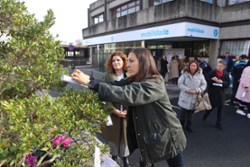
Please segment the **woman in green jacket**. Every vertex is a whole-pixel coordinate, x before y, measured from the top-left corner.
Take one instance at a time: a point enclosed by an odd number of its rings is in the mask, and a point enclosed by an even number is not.
[[[130,76],[126,79],[119,81],[103,81],[99,83],[93,80],[90,80],[90,77],[77,70],[71,75],[73,79],[84,85],[88,85],[90,89],[97,91],[100,101],[109,101],[128,106],[127,125],[127,137],[130,154],[132,154],[135,149],[139,149],[141,157],[140,166],[142,167],[147,166],[151,166],[156,162],[166,159],[170,167],[184,167],[183,156],[182,152],[186,146],[186,139],[179,121],[176,114],[172,109],[166,90],[163,78],[162,78],[157,70],[154,60],[149,50],[142,48],[137,48],[132,50],[128,57],[128,63],[127,65]]]
[[[114,112],[111,114],[111,118],[113,125],[111,126],[106,126],[101,128],[102,133],[101,134],[101,135],[105,140],[109,142],[110,152],[111,150],[112,159],[117,162],[117,156],[122,157],[123,157],[124,167],[129,167],[129,162],[128,160],[129,152],[126,135],[127,123],[126,117],[127,113],[126,106],[110,102],[107,102],[107,105],[112,108],[114,108]],[[107,81],[119,81],[124,78],[128,77],[129,75],[127,72],[127,64],[128,60],[126,55],[121,52],[117,51],[117,52],[112,53],[107,60],[105,64],[105,65],[107,72],[104,76],[103,79]]]

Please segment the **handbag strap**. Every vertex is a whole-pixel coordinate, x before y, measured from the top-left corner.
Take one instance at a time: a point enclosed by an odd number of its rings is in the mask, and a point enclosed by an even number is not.
[[[202,97],[204,96],[204,92],[202,88],[200,87],[199,87],[201,91]],[[197,93],[197,99],[200,95],[201,97],[200,93]]]
[[[202,93],[203,96],[204,94],[204,92],[202,88],[200,87],[199,87]]]

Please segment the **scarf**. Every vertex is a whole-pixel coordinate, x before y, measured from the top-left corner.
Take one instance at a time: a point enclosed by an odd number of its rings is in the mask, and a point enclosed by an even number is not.
[[[220,72],[216,69],[217,78],[220,79],[222,77],[223,73],[223,71]]]

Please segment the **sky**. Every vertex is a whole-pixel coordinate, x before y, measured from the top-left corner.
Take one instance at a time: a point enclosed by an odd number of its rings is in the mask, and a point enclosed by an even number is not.
[[[87,27],[88,25],[87,11],[89,7],[89,5],[98,0],[43,0],[22,0],[24,1],[28,11],[32,14],[35,14],[35,17],[40,21],[42,21],[44,16],[46,15],[48,9],[52,9],[56,18],[55,23],[50,30],[50,31],[55,37],[57,33],[60,36],[56,39],[62,41],[75,43],[74,42],[78,39],[82,39],[82,29]]]

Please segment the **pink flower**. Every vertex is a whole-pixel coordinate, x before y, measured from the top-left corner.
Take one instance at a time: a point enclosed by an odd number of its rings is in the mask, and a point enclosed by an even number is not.
[[[32,166],[33,167],[33,165],[34,165],[36,164],[33,164],[37,157],[28,157],[28,163],[27,161],[26,165],[32,165]]]
[[[69,138],[67,139],[63,142],[63,144],[65,147],[69,147],[68,146],[71,140],[71,138]]]
[[[32,153],[28,153],[27,155],[26,153],[25,159],[29,159],[27,158],[30,157]]]
[[[51,141],[51,142],[55,142],[53,141],[57,138],[57,141],[56,139],[55,144],[56,146],[60,143],[65,139],[65,136],[59,137],[58,136],[58,139],[56,135]],[[63,142],[63,144],[66,148],[69,144],[71,140],[71,138],[69,138],[67,139]]]

